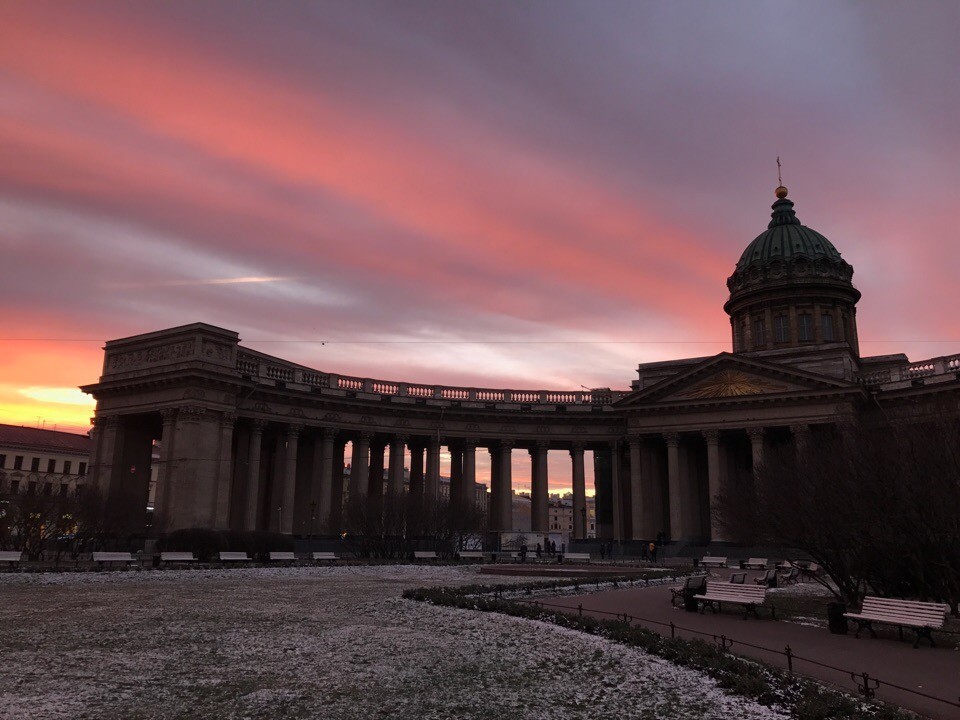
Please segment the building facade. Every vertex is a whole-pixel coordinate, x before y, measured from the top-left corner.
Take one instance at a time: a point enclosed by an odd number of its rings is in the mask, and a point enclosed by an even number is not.
[[[75,495],[83,487],[86,479],[92,442],[89,436],[59,431],[0,424],[0,494],[54,495],[63,496]]]
[[[489,519],[492,530],[513,530],[512,452],[531,455],[531,530],[550,532],[547,451],[568,452],[573,480],[571,519],[573,538],[586,537],[585,450],[594,457],[596,536],[601,538],[649,540],[660,534],[685,542],[729,541],[715,508],[724,483],[758,466],[770,444],[793,443],[798,449],[838,424],[879,414],[886,421],[957,410],[960,397],[960,355],[910,362],[905,355],[860,356],[855,310],[861,294],[852,285],[853,269],[826,237],[800,223],[784,188],[778,188],[769,227],[747,246],[728,281],[732,353],[640,365],[629,390],[526,390],[425,385],[351,376],[315,370],[243,347],[236,332],[199,323],[107,342],[100,381],[82,388],[97,399],[91,477],[113,503],[128,510],[131,531],[141,531],[154,441],[160,439],[154,531],[193,527],[276,530],[295,534],[314,508],[334,530],[340,521],[345,445],[351,443],[350,496],[409,492],[416,497],[437,498],[440,493],[439,456],[444,445],[452,455],[449,494],[454,511],[476,497],[476,452],[491,454]],[[404,449],[412,454],[408,477],[404,468]]]

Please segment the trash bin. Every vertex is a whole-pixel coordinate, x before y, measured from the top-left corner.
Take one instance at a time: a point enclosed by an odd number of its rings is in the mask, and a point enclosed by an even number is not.
[[[827,604],[828,626],[830,632],[834,634],[848,634],[848,622],[844,615],[847,610],[846,604],[841,602],[833,602]]]
[[[698,612],[698,601],[695,597],[696,591],[691,589],[685,589],[684,594],[684,609],[688,612]]]

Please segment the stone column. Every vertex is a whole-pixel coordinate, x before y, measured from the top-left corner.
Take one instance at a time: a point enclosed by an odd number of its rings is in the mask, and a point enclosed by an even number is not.
[[[476,439],[466,439],[463,446],[462,465],[462,475],[463,507],[468,510],[476,505]]]
[[[620,454],[618,441],[610,441],[611,455],[611,473],[613,516],[613,539],[619,541],[624,540],[623,515],[623,510],[624,506],[622,492],[620,466]]]
[[[549,445],[547,441],[540,440],[535,443],[535,447],[530,450],[532,470],[531,515],[531,527],[534,532],[549,532],[549,514],[548,505],[549,501],[547,455]]]
[[[708,513],[710,532],[710,540],[714,542],[723,542],[727,539],[724,533],[724,523],[719,514],[719,504],[723,486],[722,469],[720,459],[720,430],[707,430],[702,433],[707,446],[708,485],[709,503]]]
[[[679,433],[670,432],[663,435],[667,448],[670,532],[670,539],[681,539],[684,535],[684,529],[682,525],[682,492],[679,461]]]
[[[633,539],[651,539],[653,536],[645,520],[648,514],[647,509],[652,499],[646,494],[643,484],[642,461],[642,439],[638,436],[631,436],[629,440],[630,462],[630,494],[631,514],[633,533]]]
[[[500,483],[501,489],[500,498],[500,520],[501,530],[509,532],[513,530],[513,504],[512,481],[512,453],[513,441],[500,441]]]
[[[345,461],[345,439],[340,438],[333,441],[332,482],[330,496],[330,513],[326,528],[329,533],[333,534],[340,533],[342,526],[342,517],[344,489]]]
[[[502,486],[500,472],[501,468],[500,451],[498,445],[491,445],[488,449],[490,456],[491,478],[491,491],[489,509],[489,529],[498,531],[502,529],[501,520],[501,512],[502,502],[500,499],[502,490]]]
[[[463,451],[462,446],[458,443],[448,443],[448,449],[451,457],[450,474],[449,499],[449,506],[452,513],[459,513],[463,507]]]
[[[424,493],[425,505],[438,502],[439,496],[440,458],[440,443],[438,438],[432,438],[427,445],[426,450],[426,474],[424,482]]]
[[[335,499],[333,495],[334,481],[334,443],[338,431],[333,428],[323,427],[320,431],[320,441],[315,443],[314,481],[311,493],[311,501],[316,503],[316,517],[311,519],[310,533],[315,534],[317,522],[321,527],[328,523]]]
[[[379,440],[373,439],[370,443],[369,477],[368,492],[369,496],[378,502],[383,497],[384,491],[385,449],[385,443]]]
[[[400,497],[404,492],[404,453],[406,442],[410,437],[406,435],[397,435],[392,440],[390,444],[389,473],[388,485],[390,494]]]
[[[584,445],[580,443],[575,443],[570,451],[572,467],[574,539],[583,539],[587,537],[586,526],[586,504],[584,458]]]
[[[809,425],[805,424],[791,425],[790,430],[793,436],[795,452],[800,456],[804,455],[809,449],[811,441],[811,430]]]
[[[160,441],[160,458],[158,466],[157,481],[154,502],[154,512],[153,527],[155,532],[159,533],[166,530],[166,518],[169,511],[170,488],[174,471],[173,462],[173,453],[175,442],[176,408],[165,408],[160,411],[162,422],[162,429]]]
[[[420,507],[422,504],[424,493],[424,454],[425,448],[422,442],[412,442],[410,446],[411,458],[409,496],[413,505]]]
[[[294,515],[296,484],[296,476],[299,436],[304,426],[297,424],[292,424],[287,427],[286,438],[286,445],[282,500],[279,515],[279,532],[286,534],[292,534],[294,525]]]
[[[353,441],[350,480],[350,495],[351,501],[358,498],[366,498],[368,494],[370,441],[373,433],[363,432]]]
[[[217,474],[217,485],[216,504],[213,510],[213,529],[224,530],[229,529],[233,468],[233,433],[237,415],[231,412],[221,413],[220,424],[219,464]]]
[[[764,428],[759,427],[755,428],[748,428],[746,431],[751,443],[752,452],[753,470],[755,474],[763,461],[764,445]]]
[[[169,509],[165,524],[167,530],[196,527],[208,527],[217,498],[220,458],[220,418],[218,414],[202,406],[185,406],[179,408],[175,433],[174,461],[176,468],[174,479],[169,488],[170,496],[166,502]]]
[[[267,424],[266,420],[253,420],[250,434],[248,458],[248,470],[245,503],[245,513],[243,525],[244,530],[256,530],[258,521],[259,509],[262,433]]]
[[[118,470],[119,459],[118,455],[122,443],[120,421],[119,417],[115,415],[98,417],[98,434],[100,438],[98,458],[98,466],[92,479],[94,484],[99,488],[103,500],[107,503],[111,502],[110,494],[114,484],[114,475]]]

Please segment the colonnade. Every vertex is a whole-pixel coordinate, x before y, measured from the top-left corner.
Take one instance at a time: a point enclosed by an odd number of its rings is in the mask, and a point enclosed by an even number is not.
[[[598,536],[622,540],[649,540],[660,534],[675,540],[731,540],[715,510],[730,476],[761,465],[770,430],[758,427],[635,433],[609,443],[426,436],[400,432],[379,432],[243,417],[194,406],[163,409],[156,418],[117,416],[97,417],[91,475],[103,493],[128,508],[144,507],[152,438],[160,440],[155,503],[156,530],[193,527],[251,530],[267,529],[294,535],[340,529],[345,476],[349,478],[348,496],[381,503],[384,493],[422,502],[440,500],[441,451],[445,446],[450,455],[450,512],[461,512],[475,502],[478,448],[490,453],[489,529],[501,531],[513,530],[513,450],[528,451],[531,463],[531,529],[536,533],[549,531],[549,449],[567,449],[571,463],[574,539],[587,537],[585,450],[594,450]],[[792,427],[795,443],[809,436],[809,427]],[[410,452],[409,490],[405,482],[405,453]],[[344,461],[348,442],[352,447],[349,471]]]

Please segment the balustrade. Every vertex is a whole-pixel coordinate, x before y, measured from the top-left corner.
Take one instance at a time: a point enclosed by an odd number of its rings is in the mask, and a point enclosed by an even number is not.
[[[600,405],[609,404],[627,394],[603,389],[588,391],[512,390],[485,388],[457,387],[437,385],[430,386],[339,375],[275,364],[262,363],[260,357],[240,352],[237,359],[237,370],[243,374],[255,377],[261,376],[274,380],[290,383],[299,383],[313,387],[393,396],[441,399],[439,400],[516,404],[547,405]]]

